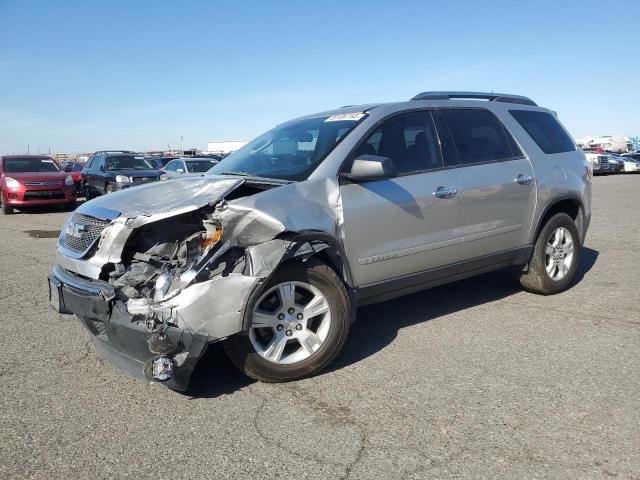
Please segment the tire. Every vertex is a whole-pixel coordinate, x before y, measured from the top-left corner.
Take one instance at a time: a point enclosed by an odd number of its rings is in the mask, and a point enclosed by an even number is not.
[[[65,210],[69,211],[73,211],[76,209],[77,205],[77,201],[74,200],[65,204]]]
[[[549,219],[540,232],[536,241],[533,254],[527,272],[523,272],[520,277],[520,282],[524,289],[530,292],[543,295],[551,295],[564,291],[571,283],[577,270],[581,248],[580,237],[576,224],[571,217],[564,213],[557,213]]]
[[[84,189],[85,200],[88,201],[95,197],[93,195],[93,194],[90,188],[85,184],[83,189]]]
[[[14,213],[14,211],[13,207],[5,203],[4,200],[2,192],[0,192],[0,206],[3,214],[5,215],[9,215]]]
[[[296,262],[286,266],[275,273],[249,308],[252,316],[250,330],[233,336],[224,342],[224,347],[232,363],[247,376],[262,382],[286,382],[311,376],[322,370],[338,355],[346,340],[349,329],[351,304],[344,284],[332,269],[320,262],[311,259],[304,263]],[[295,300],[289,310],[281,300],[281,288],[287,289],[287,285],[293,285]],[[318,307],[313,309],[319,312],[328,307],[327,313],[309,314],[312,299]],[[269,319],[267,328],[256,327],[256,321],[266,324],[265,318]],[[255,311],[264,312],[266,307],[271,310],[266,317],[263,313],[256,316]],[[287,346],[279,349],[274,347],[283,343]],[[327,304],[319,302],[322,297]]]

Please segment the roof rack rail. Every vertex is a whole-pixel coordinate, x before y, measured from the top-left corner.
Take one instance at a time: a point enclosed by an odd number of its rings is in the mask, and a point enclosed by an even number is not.
[[[94,151],[94,155],[106,153],[127,153],[132,154],[137,152],[135,152],[127,150],[100,150],[95,152]]]
[[[481,99],[498,102],[520,104],[524,105],[537,106],[537,104],[527,97],[518,95],[496,93],[453,91],[430,91],[426,92],[422,92],[411,99],[412,100],[437,100],[460,99]]]

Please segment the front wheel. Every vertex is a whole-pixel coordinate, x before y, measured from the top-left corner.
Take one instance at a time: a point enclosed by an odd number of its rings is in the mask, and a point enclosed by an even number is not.
[[[534,252],[529,264],[528,271],[523,273],[520,278],[521,285],[529,292],[545,295],[558,293],[566,289],[570,284],[577,270],[580,250],[581,246],[579,233],[575,223],[571,217],[564,213],[558,213],[549,219],[539,234],[534,248]]]
[[[343,346],[348,334],[351,305],[344,284],[332,269],[318,261],[310,260],[304,263],[294,263],[276,272],[251,308],[251,324],[248,332],[231,337],[225,343],[225,349],[232,363],[249,377],[265,382],[281,382],[299,379],[313,375],[327,366],[336,356]]]
[[[14,211],[13,207],[5,203],[4,200],[3,194],[0,190],[0,210],[1,208],[3,214],[5,215],[9,215],[13,213]]]

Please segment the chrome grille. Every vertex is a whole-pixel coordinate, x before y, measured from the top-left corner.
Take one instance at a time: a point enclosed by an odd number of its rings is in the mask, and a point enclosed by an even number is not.
[[[609,164],[609,161],[607,156],[598,156],[598,159],[599,163],[604,164]]]
[[[89,250],[93,244],[110,222],[109,220],[103,220],[75,212],[71,220],[65,228],[64,237],[64,246],[71,251],[78,253],[83,253]]]
[[[23,183],[26,186],[61,186],[63,182],[59,181],[27,181]]]
[[[131,177],[133,183],[146,183],[157,180],[157,178],[155,177]]]

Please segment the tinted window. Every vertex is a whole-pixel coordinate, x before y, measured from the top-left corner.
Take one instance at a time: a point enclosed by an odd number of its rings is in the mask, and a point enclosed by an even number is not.
[[[132,156],[120,155],[118,156],[109,157],[107,161],[107,170],[133,169],[138,170],[152,169],[151,165],[146,161],[142,158]]]
[[[174,161],[170,161],[164,168],[164,170],[169,171],[176,171],[179,167],[180,169],[180,162]]]
[[[575,149],[573,142],[555,118],[550,114],[545,112],[524,110],[510,110],[511,114],[532,138],[544,153],[550,154],[574,151]]]
[[[434,111],[433,116],[439,138],[443,160],[445,166],[452,166],[459,163],[457,151],[450,131],[443,119],[440,111]]]
[[[508,159],[513,156],[504,128],[497,118],[489,110],[479,109],[446,109],[441,111],[453,137],[461,164],[470,164],[482,162],[497,161]]]
[[[3,164],[5,173],[15,173],[38,172],[52,172],[59,171],[59,169],[52,159],[14,158],[5,158]]]
[[[406,173],[442,167],[442,162],[439,154],[437,141],[430,113],[426,112],[414,112],[396,116],[386,121],[369,136],[365,142],[357,149],[356,156],[368,154],[387,157],[391,159],[399,173]]]
[[[186,162],[187,169],[191,173],[202,173],[207,171],[214,166],[218,162],[211,160],[190,160]]]

